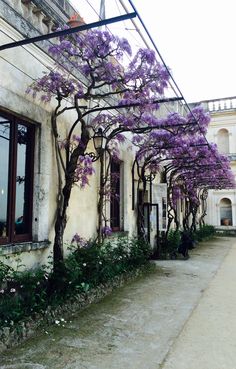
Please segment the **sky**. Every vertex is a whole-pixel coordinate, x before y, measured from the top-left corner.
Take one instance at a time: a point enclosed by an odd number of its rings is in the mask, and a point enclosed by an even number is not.
[[[133,0],[133,3],[146,26],[165,62],[171,70],[172,75],[187,102],[194,102],[236,96],[236,49],[235,45],[236,27],[236,0],[230,0]],[[97,16],[92,7],[99,13],[100,0],[69,0],[80,13],[87,23],[97,20]],[[141,40],[130,21],[111,26],[113,32],[129,39],[134,49],[140,45]],[[106,0],[106,18],[125,13],[118,0]],[[146,35],[139,22],[137,23],[143,35]],[[129,0],[122,1],[130,9]]]

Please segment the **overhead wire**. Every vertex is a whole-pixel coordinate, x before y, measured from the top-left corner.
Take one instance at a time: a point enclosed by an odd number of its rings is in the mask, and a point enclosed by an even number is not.
[[[137,32],[136,28],[127,28],[126,25],[126,21],[122,21],[121,23],[123,23],[125,31],[128,32],[131,37],[135,42],[137,44],[134,46],[140,47],[140,48],[144,46],[147,47],[147,45],[142,39],[142,45],[140,42],[140,38],[139,40],[136,36],[135,38],[135,32]],[[119,0],[115,0],[115,2],[117,9],[120,15],[121,14],[122,14],[120,7],[121,5],[121,3],[119,7],[118,1],[120,4]]]
[[[155,49],[159,57],[166,69],[170,75],[171,79],[172,80],[180,95],[182,96],[186,106],[191,114],[193,115],[194,119],[196,119],[185,99],[175,80],[171,74],[167,66],[154,41],[147,28],[139,14],[137,10],[133,4],[132,0],[128,0],[134,11],[137,14],[138,18],[142,25],[151,42]],[[5,61],[6,61],[17,69],[19,70],[30,78],[31,78],[34,79],[25,72],[21,70],[10,62],[5,59]],[[96,13],[97,13],[93,6],[91,5],[90,1],[86,0],[86,1],[93,9]],[[123,1],[124,0],[119,0],[123,7],[124,9]],[[140,37],[141,35],[142,40],[145,40],[141,33],[140,32],[139,30]],[[203,135],[209,146],[210,148],[210,146],[205,136],[206,135]],[[131,21],[135,24],[134,20],[132,18]],[[52,43],[50,40],[48,42]],[[44,65],[41,60],[42,65]],[[200,132],[201,130],[199,126]],[[2,59],[4,59],[3,56]],[[136,25],[135,28],[137,27]]]
[[[84,0],[90,7],[99,19],[101,20],[100,14],[99,13],[91,3],[89,0]],[[150,47],[147,43],[145,39],[139,30],[138,34],[139,34],[142,40],[146,47],[150,49]],[[167,111],[170,113],[173,112],[170,109],[168,104],[164,103],[164,105]],[[108,26],[106,24],[105,28],[113,35],[115,35],[114,34]],[[126,53],[127,58],[128,58],[130,62],[131,60],[130,56]],[[125,7],[123,7],[126,12],[127,12],[127,8]],[[121,12],[117,5],[117,7],[121,15]],[[123,21],[122,21],[123,23],[125,22]],[[132,33],[130,32],[129,32],[130,34]],[[178,96],[177,93],[176,96]],[[117,4],[117,0],[116,3]],[[141,48],[141,45],[140,46]]]
[[[49,67],[47,64],[43,63],[43,61],[37,57],[34,53],[29,50],[29,47],[25,47],[24,45],[19,46],[22,48],[33,57],[42,65],[49,71],[50,71],[57,68],[57,66],[56,66],[53,68]],[[38,79],[36,78],[31,76],[22,69],[12,63],[8,60],[2,56],[0,54],[0,58],[16,69],[20,72],[27,76],[27,77],[33,81],[35,81]],[[16,41],[14,37],[10,36],[8,33],[1,29],[0,32],[4,34],[13,41]],[[67,70],[71,76],[72,75],[74,78],[78,78],[71,70]],[[64,97],[62,97],[63,100],[67,102],[71,105],[71,104],[70,100]],[[74,67],[70,60],[65,55],[64,58],[72,65],[73,69]],[[65,68],[65,65],[57,61],[57,62],[61,67]],[[50,41],[52,40],[46,40],[52,45],[54,45],[54,43]],[[51,59],[53,60],[51,61],[55,63],[55,60]],[[116,115],[112,112],[111,114],[114,115]],[[25,18],[20,15],[23,19]],[[42,50],[40,47],[38,48],[41,50]],[[37,30],[34,26],[35,30]],[[35,46],[38,47],[38,45]],[[27,20],[26,21],[29,23]]]
[[[183,97],[184,105],[180,103],[184,109],[188,108],[187,109],[189,112],[193,117],[197,124],[199,128],[200,133],[201,132],[208,147],[215,157],[217,159],[213,150],[205,135],[202,131],[200,126],[196,118],[188,104],[181,91],[178,85],[166,64],[162,56],[153,39],[148,30],[139,13],[134,5],[132,0],[128,0],[131,6],[137,15],[137,16],[143,27],[147,35],[158,55],[161,61],[165,67],[179,94]],[[133,19],[129,20],[131,21],[147,47],[150,48],[145,39],[142,35],[140,30],[137,26],[136,21]],[[119,0],[119,1],[123,8],[126,12],[130,12],[126,6],[123,1],[124,0]],[[175,90],[171,83],[170,82],[170,86],[177,97],[178,95]],[[224,167],[222,163],[220,163],[222,168],[224,169]]]
[[[214,152],[213,152],[212,148],[205,135],[202,131],[200,126],[198,122],[189,105],[183,95],[178,85],[165,62],[151,35],[146,26],[139,13],[137,9],[134,5],[132,0],[128,0],[129,3],[136,14],[144,29],[147,35],[157,53],[159,57],[166,69],[177,90],[182,97],[185,105],[183,106],[187,108],[189,112],[193,117],[197,124],[199,128],[199,130],[202,134],[205,140],[208,145],[208,147],[215,157],[217,159]],[[124,0],[119,0],[122,5],[123,1]],[[132,19],[131,21],[135,24],[135,21]],[[221,162],[222,168],[224,168],[223,164]]]
[[[150,46],[147,42],[140,29],[137,25],[136,21],[133,19],[129,20],[131,21],[135,28],[135,29],[141,38],[145,46],[149,49],[150,49]],[[171,76],[170,72],[161,55],[158,51],[157,48],[154,47],[157,53],[160,58],[160,59],[170,75],[171,78]],[[125,4],[123,0],[119,0],[120,3],[125,11],[128,13],[129,11]],[[178,95],[178,94],[175,90],[175,89],[169,81],[169,85],[177,97]],[[136,13],[141,23],[143,25],[141,21],[138,13]],[[150,40],[153,46],[154,46],[154,42],[153,43],[149,36],[149,38]],[[180,96],[182,96],[181,92],[179,89]],[[145,27],[143,27],[144,29],[146,31]],[[146,32],[148,36],[150,35]],[[136,12],[136,8],[135,11]]]
[[[23,48],[37,60],[49,70],[50,70],[49,66],[43,63],[41,59],[40,61],[34,54],[30,52],[28,48],[26,48],[22,45],[19,45]],[[95,9],[88,0],[87,2],[96,14],[97,14],[96,10]],[[11,37],[3,31],[1,30],[4,33],[10,38],[17,43],[19,41],[17,41],[12,37]],[[29,24],[29,21],[24,18],[20,13],[19,15],[20,17]],[[67,61],[71,64],[74,69],[74,66],[69,59],[65,56],[64,56]],[[74,71],[69,70],[69,72],[72,76],[77,77],[73,72]],[[50,39],[47,40],[52,46],[53,44]],[[62,65],[59,61],[58,63],[59,65],[65,67],[65,65]],[[35,80],[33,77],[29,76],[31,79]],[[25,72],[21,70],[21,72],[22,72],[24,73]],[[36,27],[35,28],[34,26],[35,30],[37,30]],[[11,65],[14,67],[15,67],[13,64]],[[106,25],[107,29],[109,28]],[[49,5],[51,9],[52,9],[50,5]],[[13,7],[12,9],[15,11]],[[108,31],[112,33],[110,30]],[[19,67],[18,69],[20,70]],[[53,69],[52,67],[51,70]],[[40,48],[41,50],[41,47]],[[10,62],[9,63],[10,65]]]
[[[0,58],[16,69],[22,73],[30,79],[34,81],[35,81],[35,79],[27,73],[18,67],[2,56],[0,54]]]

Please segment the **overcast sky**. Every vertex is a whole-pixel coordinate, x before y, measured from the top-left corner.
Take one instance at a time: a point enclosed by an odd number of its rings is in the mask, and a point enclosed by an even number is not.
[[[190,102],[208,99],[236,96],[236,49],[235,45],[236,27],[236,0],[132,0],[147,27],[166,63],[171,69],[174,78],[187,101]],[[99,11],[100,0],[70,0],[87,22],[95,21],[97,16],[90,6],[94,6],[95,10]],[[106,0],[106,17],[118,15],[123,12],[118,0]],[[126,32],[134,46],[138,37],[136,31],[130,30]],[[120,34],[124,31],[124,24],[115,24],[113,32]],[[128,6],[128,0],[122,0]],[[132,24],[127,27],[132,29]]]

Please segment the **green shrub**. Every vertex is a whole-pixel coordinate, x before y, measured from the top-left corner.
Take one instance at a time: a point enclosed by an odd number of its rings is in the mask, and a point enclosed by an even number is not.
[[[12,273],[13,269],[7,265],[0,261],[0,290],[2,285],[7,279],[9,275]]]
[[[167,248],[169,253],[173,252],[177,252],[179,246],[181,242],[181,234],[179,230],[175,230],[171,229],[168,234],[167,240],[168,242]]]
[[[25,316],[32,314],[32,312],[39,312],[45,309],[47,305],[47,281],[45,278],[45,272],[42,268],[32,271],[15,271],[11,268],[6,267],[2,262],[0,265],[0,275],[5,277],[1,279],[0,296],[0,325],[8,325],[11,321],[15,322],[20,320]],[[5,273],[6,269],[8,273]]]
[[[171,229],[168,233],[167,238],[164,232],[159,239],[159,252],[158,257],[165,259],[170,257],[174,257],[175,258],[177,256],[178,248],[180,244],[181,240],[181,234],[179,230],[175,230]],[[155,254],[154,257],[155,259]]]
[[[126,237],[122,237],[111,241],[109,240],[100,245],[95,242],[89,242],[80,246],[77,242],[76,246],[72,245],[70,254],[55,272],[47,272],[47,268],[44,266],[36,270],[16,271],[0,262],[0,326],[8,326],[26,317],[45,310],[50,305],[58,305],[67,299],[81,293],[86,292],[90,289],[115,277],[120,274],[138,267],[147,263],[150,255],[150,246],[142,240],[136,238],[130,239]]]
[[[216,232],[214,226],[210,225],[203,225],[193,233],[193,239],[197,241],[200,241],[206,238],[213,236],[215,233]]]

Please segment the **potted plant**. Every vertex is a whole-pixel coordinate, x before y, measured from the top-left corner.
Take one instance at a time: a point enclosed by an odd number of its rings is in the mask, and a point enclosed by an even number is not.
[[[67,23],[71,28],[80,26],[84,24],[85,24],[85,23],[82,17],[77,13],[76,13],[72,15]]]

